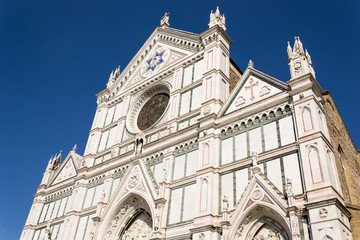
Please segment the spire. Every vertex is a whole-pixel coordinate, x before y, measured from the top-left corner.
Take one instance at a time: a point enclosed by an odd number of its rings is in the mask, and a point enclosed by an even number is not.
[[[298,36],[294,37],[294,43],[293,50],[291,47],[289,41],[287,47],[288,61],[290,68],[291,78],[294,78],[300,75],[311,73],[315,78],[315,73],[311,59],[310,55],[307,50],[304,51],[303,45]]]
[[[77,144],[75,144],[72,150],[75,154],[77,150]]]
[[[290,45],[289,41],[287,41],[288,46],[287,47],[288,58],[289,60],[292,56],[292,49]]]
[[[294,37],[295,43],[294,41],[294,46],[293,51],[299,54],[304,54],[304,52],[302,42],[301,42],[299,37]]]
[[[222,16],[220,13],[219,8],[218,6],[214,14],[212,10],[211,11],[210,15],[209,28],[210,28],[216,25],[218,25],[225,30],[226,30],[225,17],[224,13]]]

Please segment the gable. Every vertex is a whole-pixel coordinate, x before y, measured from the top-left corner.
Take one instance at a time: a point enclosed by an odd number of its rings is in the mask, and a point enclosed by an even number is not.
[[[182,50],[173,48],[164,44],[157,44],[153,50],[149,53],[147,58],[144,59],[134,74],[134,75],[128,82],[125,86],[124,91],[128,89],[145,79],[154,75],[159,72],[163,69],[170,65],[179,61],[189,54],[189,53]]]
[[[56,184],[63,181],[73,177],[77,175],[77,173],[74,164],[72,160],[72,158],[69,158],[67,162],[60,171],[59,173],[55,179],[52,184]]]
[[[155,75],[159,72],[174,64],[195,53],[200,49],[200,40],[199,35],[169,28],[165,29],[157,28],[148,39],[122,72],[120,73],[120,69],[116,69],[114,73],[111,74],[107,86],[112,97],[129,89],[135,87],[146,79]],[[101,95],[102,92],[98,93]]]
[[[283,92],[288,88],[286,84],[276,79],[262,73],[254,69],[249,69],[249,67],[241,79],[240,79],[232,93],[227,102],[224,106],[221,112],[225,115],[262,101]]]

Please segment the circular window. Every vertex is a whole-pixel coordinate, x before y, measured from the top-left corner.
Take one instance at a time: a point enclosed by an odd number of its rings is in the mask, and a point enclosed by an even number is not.
[[[164,84],[160,84],[152,87],[147,90],[135,101],[131,107],[126,120],[126,124],[127,128],[131,133],[136,134],[141,132],[149,128],[158,122],[165,113],[167,108],[169,104],[170,92],[168,87]]]
[[[140,111],[137,121],[138,128],[143,131],[152,126],[162,115],[165,111],[169,101],[169,95],[165,93],[161,93],[154,96],[149,100],[147,101]]]

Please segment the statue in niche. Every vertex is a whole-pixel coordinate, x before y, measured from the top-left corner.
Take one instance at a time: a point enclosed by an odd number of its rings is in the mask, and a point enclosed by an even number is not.
[[[101,202],[105,203],[103,202],[105,202],[106,193],[104,188],[101,194],[100,201]]]
[[[258,154],[256,152],[252,152],[252,163],[253,167],[259,166],[258,165]]]
[[[163,176],[163,182],[167,182],[167,172],[165,168],[164,167],[162,172]]]
[[[229,209],[229,200],[227,196],[225,194],[223,197],[223,211],[228,211]]]
[[[138,155],[142,153],[143,144],[143,140],[141,137],[140,139],[136,139],[135,146],[136,147],[135,150],[135,155]]]
[[[159,215],[157,213],[155,216],[154,226],[154,230],[157,231],[159,229],[160,219]]]
[[[291,196],[295,195],[293,193],[292,184],[292,180],[290,178],[286,178],[286,192],[287,196]]]
[[[45,229],[45,233],[44,240],[51,240],[51,233],[52,235],[51,225],[53,220],[51,219],[50,219],[47,224]]]

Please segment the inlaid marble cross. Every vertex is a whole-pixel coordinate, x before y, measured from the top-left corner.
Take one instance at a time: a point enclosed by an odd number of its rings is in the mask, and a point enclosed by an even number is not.
[[[254,81],[252,78],[249,80],[250,86],[246,86],[245,88],[246,90],[250,89],[251,93],[251,95],[250,100],[253,101],[255,97],[254,96],[254,87],[257,86],[258,86],[258,82],[254,83]]]

